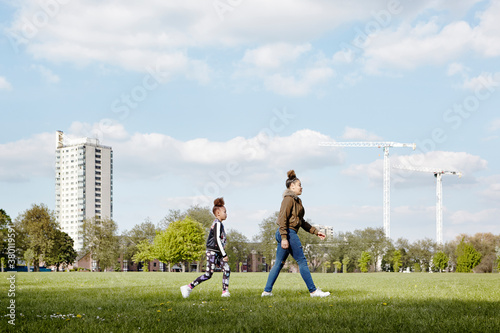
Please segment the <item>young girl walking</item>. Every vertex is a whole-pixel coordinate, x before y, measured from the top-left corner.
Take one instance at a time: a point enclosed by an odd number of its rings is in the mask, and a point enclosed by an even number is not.
[[[193,288],[194,288],[199,284],[210,279],[211,278],[216,267],[222,268],[223,272],[222,283],[222,297],[229,297],[230,295],[228,289],[230,272],[230,268],[228,262],[228,257],[225,251],[226,240],[226,234],[222,222],[228,217],[223,198],[218,198],[214,200],[213,213],[216,218],[213,223],[210,230],[206,245],[206,269],[205,274],[202,275],[189,284],[181,287],[180,288],[183,298],[188,298]]]

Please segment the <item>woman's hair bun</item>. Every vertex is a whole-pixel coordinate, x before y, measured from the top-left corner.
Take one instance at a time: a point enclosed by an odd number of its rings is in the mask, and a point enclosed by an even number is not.
[[[288,178],[288,179],[292,179],[296,178],[296,174],[294,170],[290,170],[287,172]]]
[[[221,197],[222,198],[218,198],[214,200],[214,205],[215,207],[220,206],[224,206],[225,204],[224,199]]]

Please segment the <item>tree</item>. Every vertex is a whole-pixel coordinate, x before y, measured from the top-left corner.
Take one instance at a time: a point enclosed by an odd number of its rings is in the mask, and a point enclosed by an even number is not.
[[[30,265],[32,264],[35,257],[34,253],[32,249],[27,249],[29,250],[24,251],[24,253],[23,257],[26,263],[27,271],[28,272],[30,272]]]
[[[144,262],[143,271],[146,272],[149,270],[149,262],[155,259],[154,254],[153,248],[153,244],[148,239],[144,239],[138,243],[136,247],[137,247],[137,251],[132,258],[133,261],[137,263],[142,262]]]
[[[462,272],[469,273],[480,263],[481,259],[481,254],[477,251],[475,249],[471,244],[465,242],[464,237],[460,243],[457,248],[457,272]]]
[[[47,256],[45,260],[47,266],[55,266],[57,272],[62,264],[67,266],[73,263],[77,256],[77,252],[73,249],[74,241],[67,233],[57,229],[53,235],[53,245]]]
[[[249,253],[249,249],[248,244],[249,241],[247,237],[241,233],[233,229],[229,229],[227,233],[227,242],[225,250],[228,255],[229,259],[229,264],[232,271],[237,271],[237,267],[239,267],[239,263],[245,262]]]
[[[394,272],[399,272],[399,268],[401,267],[401,261],[402,255],[400,250],[396,250],[393,252],[393,256],[392,260]]]
[[[176,210],[170,209],[168,214],[159,222],[159,229],[161,229],[165,230],[171,222],[182,220],[185,216],[185,213],[180,213],[182,212],[178,209]]]
[[[142,223],[134,226],[130,231],[126,231],[122,233],[121,242],[121,246],[124,260],[131,260],[134,255],[138,252],[138,244],[147,239],[151,244],[159,230],[148,218]]]
[[[335,261],[333,262],[334,268],[334,272],[337,273],[342,267],[342,263],[339,261]]]
[[[343,273],[347,273],[347,269],[350,262],[351,261],[349,257],[345,256],[347,257],[344,257],[342,261],[343,267]]]
[[[448,265],[449,258],[443,251],[439,251],[433,255],[433,263],[435,267],[439,268],[440,272],[441,272],[446,269]]]
[[[155,257],[161,261],[167,263],[178,263],[186,261],[193,261],[199,259],[204,252],[205,248],[205,235],[203,227],[201,223],[195,221],[188,217],[187,217],[182,220],[170,223],[166,230],[157,234],[154,240],[153,251]]]
[[[302,230],[299,234],[300,241],[303,247],[303,251],[309,265],[311,272],[315,272],[326,260],[325,254],[326,250],[323,241],[317,236]]]
[[[378,228],[366,228],[362,230],[355,230],[354,235],[358,240],[361,245],[360,251],[368,251],[376,262],[379,258],[381,259],[385,249],[391,245],[389,239],[385,235],[385,233],[382,227]]]
[[[31,208],[19,215],[15,222],[15,229],[18,236],[15,244],[25,250],[31,249],[34,254],[34,271],[39,271],[39,261],[44,259],[52,248],[54,244],[54,236],[53,235],[58,228],[55,217],[54,212],[48,209],[46,205],[42,204],[39,205],[33,204]]]
[[[436,250],[437,245],[436,242],[428,238],[423,239],[415,241],[410,247],[409,254],[412,259],[414,263],[418,263],[424,271],[429,269],[431,263],[431,259]]]
[[[495,248],[496,252],[496,257],[497,267],[497,271],[500,272],[500,246],[499,246]]]
[[[259,232],[255,239],[255,241],[259,242],[259,252],[266,258],[266,262],[270,264],[272,263],[275,257],[276,253],[277,244],[275,236],[278,227],[276,223],[279,215],[279,211],[277,211],[260,222],[259,227]]]
[[[9,215],[8,216],[4,209],[0,209],[0,258],[4,258],[4,262],[7,258],[7,254],[8,242],[7,243],[8,236],[7,238],[8,232],[8,227],[12,222],[12,221]],[[2,268],[3,270],[3,266],[2,264]]]
[[[114,221],[110,219],[103,219],[91,218],[84,220],[83,226],[83,234],[84,250],[90,252],[91,260],[96,260],[98,269],[102,267],[105,269],[109,267],[113,267],[119,256],[118,252],[119,246],[118,236],[116,235],[118,227]]]
[[[500,235],[496,236],[491,233],[477,233],[472,236],[465,236],[465,241],[473,246],[481,255],[481,261],[474,269],[475,272],[491,273],[496,265],[496,258],[495,247],[500,245]]]
[[[371,256],[368,252],[364,251],[363,251],[359,260],[358,259],[358,264],[359,262],[361,272],[365,272],[364,273],[368,272],[368,264],[369,264],[371,260]]]
[[[409,254],[410,246],[410,244],[408,240],[403,238],[399,238],[395,243],[394,248],[395,246],[395,249],[399,250],[401,254],[401,265],[400,267],[404,269],[412,266],[412,262],[411,258]]]
[[[215,218],[213,214],[212,215],[212,211],[207,205],[206,207],[202,207],[198,205],[194,205],[196,206],[192,206],[185,212],[185,217],[189,217],[193,220],[200,223],[203,227],[205,230],[207,236],[213,222]]]

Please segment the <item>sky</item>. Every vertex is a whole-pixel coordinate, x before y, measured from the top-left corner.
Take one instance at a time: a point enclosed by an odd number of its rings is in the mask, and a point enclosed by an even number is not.
[[[212,1],[0,0],[0,113],[0,205],[13,219],[36,203],[55,209],[55,154],[56,130],[62,130],[68,138],[91,137],[114,149],[113,217],[122,232],[147,220],[157,223],[172,209],[184,210],[194,205],[211,206],[215,197],[224,196],[228,213],[226,228],[237,230],[251,239],[259,232],[259,222],[279,210],[288,170],[294,169],[304,185],[302,200],[310,222],[334,227],[335,233],[382,227],[383,150],[379,148],[335,148],[318,146],[322,142],[380,141],[416,144],[416,148],[390,148],[391,164],[460,172],[463,176],[443,175],[443,239],[448,242],[463,233],[489,232],[500,235],[500,19],[500,1],[431,1],[221,0]],[[391,169],[391,239],[436,239],[436,180],[432,173]]]

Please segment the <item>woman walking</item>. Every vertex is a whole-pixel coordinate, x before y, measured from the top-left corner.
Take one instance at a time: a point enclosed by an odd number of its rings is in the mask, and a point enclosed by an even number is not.
[[[272,296],[272,288],[288,256],[291,255],[298,263],[300,273],[310,293],[310,297],[325,297],[331,294],[328,292],[324,292],[315,286],[305,257],[303,252],[301,243],[297,233],[301,227],[306,231],[319,237],[322,241],[327,236],[319,231],[304,220],[305,210],[299,197],[302,193],[301,181],[296,176],[294,169],[287,172],[286,189],[284,193],[278,220],[278,228],[276,232],[277,249],[276,256],[276,261],[269,274],[266,286],[261,296]]]

